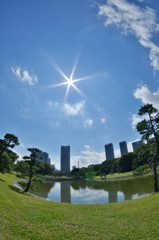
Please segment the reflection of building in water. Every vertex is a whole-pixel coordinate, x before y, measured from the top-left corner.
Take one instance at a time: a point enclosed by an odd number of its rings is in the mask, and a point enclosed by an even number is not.
[[[70,172],[70,146],[61,146],[61,172],[65,173],[66,172]]]
[[[109,191],[108,194],[108,202],[110,203],[119,201],[117,199],[117,191]]]
[[[61,202],[67,203],[71,203],[71,193],[70,182],[66,181],[61,181]]]

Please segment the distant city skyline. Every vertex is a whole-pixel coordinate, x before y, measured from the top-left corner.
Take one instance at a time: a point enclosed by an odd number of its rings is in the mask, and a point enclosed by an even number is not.
[[[105,153],[104,144],[113,143],[115,157],[120,156],[119,142],[126,140],[128,147],[128,151],[132,151],[132,142],[139,140],[141,136],[136,129],[136,125],[141,119],[137,114],[141,105],[151,103],[159,109],[159,17],[158,13],[159,9],[158,1],[154,0],[107,0],[103,1],[97,0],[82,0],[78,1],[70,0],[47,1],[43,0],[37,1],[0,1],[0,18],[1,40],[0,50],[1,54],[0,63],[0,107],[1,111],[0,126],[0,139],[7,133],[14,133],[19,139],[20,145],[14,149],[21,157],[29,154],[26,148],[35,147],[50,154],[51,164],[55,164],[56,168],[60,170],[60,146],[71,146],[71,166],[80,164],[81,167],[100,163],[105,160]]]

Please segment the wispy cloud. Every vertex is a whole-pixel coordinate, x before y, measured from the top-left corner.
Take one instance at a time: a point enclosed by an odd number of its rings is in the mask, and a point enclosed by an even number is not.
[[[87,127],[91,127],[93,124],[93,120],[91,119],[85,119],[84,124],[85,129]]]
[[[33,85],[38,82],[38,77],[36,75],[32,74],[30,74],[28,70],[20,68],[19,66],[15,67],[11,67],[12,72],[16,77],[17,78],[21,81],[26,83],[30,85]]]
[[[71,104],[65,103],[63,105],[63,112],[68,116],[72,116],[83,115],[83,109],[84,111],[85,102],[83,101],[81,101],[75,104]]]
[[[155,70],[159,70],[159,47],[158,45],[154,43],[153,38],[156,33],[159,32],[159,25],[157,21],[157,14],[155,10],[149,7],[142,7],[133,3],[131,3],[125,0],[107,0],[105,4],[99,5],[99,13],[98,11],[99,16],[103,16],[104,18],[104,24],[106,27],[110,25],[114,25],[121,29],[124,34],[129,34],[129,33],[135,36],[138,40],[141,45],[146,48],[149,49],[149,54],[150,64],[153,68]]]
[[[20,110],[20,116],[23,118],[28,119],[32,119],[33,118],[32,114],[32,110],[31,107],[22,107],[24,108]]]

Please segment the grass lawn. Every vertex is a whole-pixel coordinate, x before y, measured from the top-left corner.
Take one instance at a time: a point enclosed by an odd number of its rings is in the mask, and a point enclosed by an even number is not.
[[[56,203],[33,197],[22,192],[13,186],[13,181],[16,177],[14,175],[4,174],[6,175],[0,174],[0,240],[37,240],[41,239],[52,240],[84,240],[88,239],[93,240],[93,239],[104,240],[134,240],[138,239],[142,240],[159,240],[159,194],[155,194],[139,199],[118,203],[95,205],[74,205],[62,203]]]
[[[133,176],[133,172],[131,171],[132,172],[119,173],[107,174],[106,177],[107,180],[115,178],[121,178],[124,177],[122,178],[127,177],[132,177]],[[97,176],[96,175],[95,180],[101,180],[101,176]],[[103,177],[104,179],[104,176]]]

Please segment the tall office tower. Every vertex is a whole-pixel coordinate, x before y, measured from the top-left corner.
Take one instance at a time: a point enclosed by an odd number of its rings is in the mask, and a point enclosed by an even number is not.
[[[105,147],[106,160],[110,160],[114,159],[114,152],[113,145],[111,142],[110,144],[106,144]]]
[[[119,143],[120,148],[121,156],[128,153],[128,150],[126,141],[123,141]]]
[[[40,152],[36,155],[38,155],[38,160],[37,158],[38,161],[50,164],[50,160],[49,155],[47,152]]]
[[[61,172],[70,172],[70,146],[61,146]]]
[[[141,140],[137,141],[132,143],[133,150],[134,152],[136,148],[142,144],[143,144],[143,141]]]

